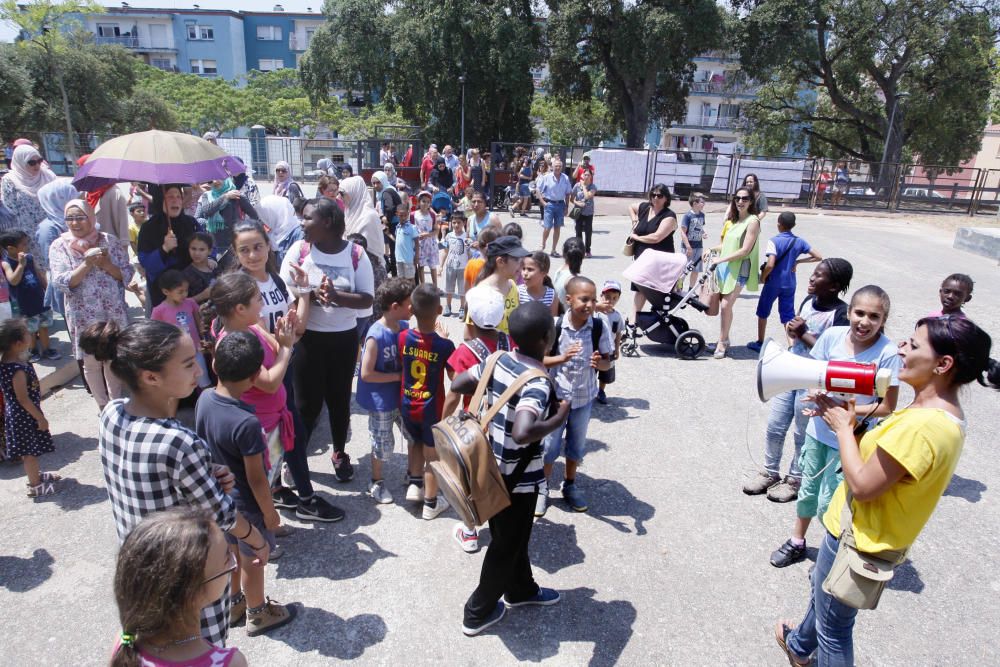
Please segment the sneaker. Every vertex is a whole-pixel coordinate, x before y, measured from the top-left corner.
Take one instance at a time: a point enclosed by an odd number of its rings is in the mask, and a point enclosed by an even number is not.
[[[487,618],[480,622],[475,624],[469,624],[463,623],[462,632],[467,636],[473,636],[477,635],[483,631],[499,622],[505,616],[507,607],[502,601],[498,601],[495,609]]]
[[[463,308],[459,310],[457,317],[461,320],[465,320],[466,316],[466,310],[467,309]]]
[[[773,502],[781,503],[785,503],[797,500],[800,483],[798,479],[786,476],[783,481],[774,485],[767,490],[767,499]]]
[[[247,636],[253,637],[285,625],[294,619],[295,614],[291,608],[273,601],[269,597],[265,599],[264,609],[256,613],[247,611],[247,626],[246,630]]]
[[[281,472],[281,485],[290,489],[296,489],[297,487],[292,476],[289,468],[287,464],[283,462]]]
[[[564,484],[562,488],[562,494],[564,499],[573,511],[580,512],[587,512],[588,506],[582,494],[575,483],[568,485]]]
[[[349,481],[353,478],[354,469],[350,461],[350,456],[343,452],[333,454],[332,460],[334,467],[334,471],[338,481],[343,483]]]
[[[559,602],[561,598],[560,594],[556,591],[552,589],[539,587],[538,592],[532,597],[523,601],[515,602],[511,602],[505,594],[502,599],[503,603],[509,608],[532,605],[543,606],[548,606],[553,605]]]
[[[754,341],[747,343],[746,348],[754,352],[760,352],[763,345],[763,341]]]
[[[765,471],[759,471],[757,475],[747,482],[743,487],[743,493],[750,495],[757,495],[764,494],[769,489],[780,482],[780,477],[777,475],[773,475]]]
[[[229,624],[232,626],[236,625],[242,620],[246,613],[246,600],[244,595],[240,592],[238,601],[234,602],[231,597],[230,603]]]
[[[299,498],[288,488],[283,486],[272,492],[272,498],[276,509],[296,509],[300,502]]]
[[[40,362],[42,357],[36,350],[32,350],[29,357],[29,363],[36,363]]]
[[[770,558],[770,564],[775,567],[780,568],[786,567],[804,559],[806,554],[806,547],[804,542],[801,546],[794,545],[789,538],[777,551],[773,552]]]
[[[287,537],[293,534],[294,530],[292,527],[286,524],[281,524],[273,531],[272,531],[275,538],[282,538]]]
[[[268,560],[270,562],[278,560],[285,554],[285,550],[283,546],[276,544],[274,548],[270,550]]]
[[[477,551],[479,547],[478,542],[478,532],[475,531],[470,535],[466,533],[464,524],[460,522],[454,526],[452,534],[455,540],[466,553],[473,553]]]
[[[345,515],[344,511],[330,504],[319,496],[315,496],[306,502],[300,501],[296,508],[295,513],[296,517],[304,521],[323,522],[334,522],[342,520]]]
[[[48,349],[44,351],[42,355],[45,359],[54,361],[62,358],[62,355],[56,350],[52,348],[48,348]]]
[[[368,490],[368,495],[379,504],[389,504],[393,503],[393,497],[390,491],[386,488],[383,480],[378,480],[372,482]]]
[[[545,516],[547,509],[547,498],[548,500],[547,492],[538,492],[534,514],[537,519]]]
[[[432,507],[428,506],[425,501],[423,506],[422,517],[425,520],[433,520],[449,508],[450,506],[444,496],[438,496],[436,499],[436,504]]]
[[[407,486],[406,495],[405,497],[408,502],[418,502],[423,500],[423,487],[411,481]]]
[[[606,405],[608,403],[606,394],[605,390],[599,390],[596,399],[599,403]]]
[[[450,307],[446,307],[443,313],[443,317],[450,317],[454,314],[453,313]]]

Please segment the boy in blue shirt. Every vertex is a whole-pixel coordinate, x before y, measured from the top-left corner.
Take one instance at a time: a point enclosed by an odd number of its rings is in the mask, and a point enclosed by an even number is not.
[[[36,266],[32,255],[28,254],[30,240],[28,234],[21,230],[12,230],[0,234],[0,245],[3,249],[3,268],[6,279],[10,286],[11,301],[17,304],[20,315],[25,318],[29,332],[38,339],[38,349],[32,348],[30,362],[36,363],[43,359],[58,360],[61,356],[57,350],[51,348],[48,331],[53,322],[52,309],[44,304],[47,282],[46,273]]]
[[[402,367],[398,344],[400,330],[407,328],[411,309],[410,301],[412,286],[411,280],[397,277],[388,279],[377,288],[375,298],[382,311],[382,317],[371,325],[365,337],[356,396],[359,405],[369,411],[368,425],[372,451],[372,475],[368,494],[379,504],[393,503],[393,497],[385,486],[382,475],[382,464],[395,445],[393,426],[397,425],[409,445],[409,435],[402,427],[399,410]]]
[[[757,340],[746,345],[749,350],[759,352],[763,344],[767,322],[775,301],[778,301],[779,317],[783,326],[795,317],[795,299],[796,284],[795,267],[801,263],[820,262],[823,256],[813,250],[808,242],[792,233],[797,220],[793,212],[783,212],[778,216],[777,225],[779,233],[768,241],[765,253],[767,260],[761,271],[760,281],[763,285],[756,311],[758,319],[758,331]],[[800,255],[808,255],[808,258],[799,259]]]
[[[416,275],[415,253],[416,247],[416,242],[419,233],[411,218],[407,216],[401,218],[395,230],[395,248],[397,277],[414,280]],[[426,197],[430,200],[430,192],[421,192],[418,198]]]

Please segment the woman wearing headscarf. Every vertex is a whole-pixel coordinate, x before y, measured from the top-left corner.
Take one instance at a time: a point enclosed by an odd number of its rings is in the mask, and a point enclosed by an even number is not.
[[[187,246],[198,227],[196,220],[184,212],[184,187],[177,184],[154,187],[153,198],[152,215],[140,228],[137,241],[139,261],[145,270],[149,295],[146,304],[148,310],[164,301],[164,296],[156,284],[160,275],[167,269],[172,268],[183,271],[191,262]]]
[[[295,200],[300,198],[305,199],[304,195],[298,183],[294,181],[292,177],[289,163],[283,160],[276,163],[275,170],[275,177],[273,189],[273,194],[284,197],[294,204]]]
[[[247,168],[244,172],[231,177],[235,186],[250,202],[255,208],[260,204],[261,198],[259,189],[251,174],[251,169]],[[243,160],[237,156],[233,156],[237,162],[245,167]]]
[[[382,225],[384,240],[387,252],[386,263],[392,273],[395,267],[395,232],[399,221],[398,210],[402,203],[402,197],[393,185],[387,173],[382,171],[375,171],[372,177],[371,184],[376,194],[376,210],[379,214]]]
[[[15,148],[11,160],[11,170],[5,175],[0,183],[0,197],[13,218],[13,228],[26,232],[30,238],[30,253],[36,256],[40,255],[36,240],[36,233],[39,223],[47,217],[38,199],[38,192],[41,187],[58,177],[46,166],[38,150],[30,145],[20,145]]]
[[[432,192],[436,193],[441,191],[451,193],[454,185],[454,177],[445,160],[443,157],[439,157],[434,161],[434,165],[429,178],[429,185]]]
[[[81,333],[88,327],[99,322],[114,322],[123,329],[129,322],[125,299],[125,287],[131,280],[133,273],[125,243],[97,229],[95,213],[86,201],[74,199],[65,204],[64,218],[69,231],[62,234],[52,243],[49,254],[52,281],[65,296],[65,317],[73,342],[75,357],[83,362],[84,376],[100,410],[112,399],[123,397],[123,385],[110,370],[110,362],[100,362],[91,354],[86,354],[79,344]]]
[[[385,245],[380,217],[375,209],[363,178],[357,175],[341,180],[340,189],[345,205],[345,238],[353,234],[360,234],[366,238],[368,245],[368,251],[380,259],[385,255]]]
[[[303,233],[299,219],[296,217],[294,207],[286,198],[275,195],[270,195],[262,198],[258,210],[261,222],[267,227],[272,248],[276,255],[276,264],[280,266],[289,247],[295,242],[303,238]]]
[[[195,217],[204,221],[205,230],[214,237],[214,249],[216,257],[220,259],[232,244],[234,226],[241,220],[240,211],[254,220],[258,220],[258,214],[249,200],[235,185],[230,177],[223,181],[215,180],[211,182],[211,188],[202,194]]]
[[[399,177],[395,167],[391,162],[386,162],[383,169],[387,177],[388,182],[396,188],[397,192],[401,193],[409,188],[405,181]]]
[[[36,234],[36,241],[40,252],[35,257],[36,265],[46,271],[50,271],[49,260],[50,246],[62,234],[68,231],[64,218],[64,211],[67,203],[81,196],[69,178],[58,178],[41,187],[38,192],[39,201],[46,215],[45,219],[40,222]],[[45,296],[44,305],[61,314],[65,314],[64,305],[64,295],[56,287],[54,281],[49,281]]]
[[[129,228],[130,216],[128,210],[128,199],[114,183],[109,183],[86,193],[85,200],[95,212],[98,225],[101,231],[114,235],[120,240],[129,241]],[[77,160],[78,166],[83,166],[91,154],[86,154]]]

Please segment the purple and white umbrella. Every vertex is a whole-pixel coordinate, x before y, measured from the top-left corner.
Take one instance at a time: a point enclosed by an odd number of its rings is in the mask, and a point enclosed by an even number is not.
[[[110,184],[133,181],[163,185],[201,183],[213,180],[222,180],[245,171],[245,166],[236,158],[228,154],[220,147],[194,135],[156,130],[119,136],[101,144],[90,156],[74,177],[73,184],[80,190],[91,191]]]

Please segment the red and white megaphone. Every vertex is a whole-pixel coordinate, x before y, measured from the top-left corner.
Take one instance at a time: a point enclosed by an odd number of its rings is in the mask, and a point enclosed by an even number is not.
[[[773,340],[768,339],[760,351],[757,369],[757,389],[761,401],[766,401],[781,393],[798,389],[817,389],[832,393],[885,396],[891,381],[891,371],[887,369],[878,369],[876,365],[842,361],[824,361],[802,357],[782,349]]]

